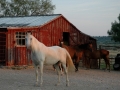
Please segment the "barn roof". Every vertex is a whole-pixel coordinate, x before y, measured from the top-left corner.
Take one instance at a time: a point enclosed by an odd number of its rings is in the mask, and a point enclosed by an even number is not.
[[[56,18],[62,14],[54,14],[52,15],[46,15],[32,16],[24,16],[10,17],[0,17],[0,27],[16,27],[31,26],[39,26],[51,21],[52,20]]]

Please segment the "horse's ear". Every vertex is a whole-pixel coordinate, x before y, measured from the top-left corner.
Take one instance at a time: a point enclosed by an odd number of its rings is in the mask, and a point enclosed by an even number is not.
[[[59,41],[60,42],[61,42],[60,38]]]
[[[64,44],[64,42],[61,42],[61,44]]]
[[[32,36],[32,32],[31,31],[27,31],[26,34],[31,34]]]
[[[32,38],[29,39],[32,41]]]

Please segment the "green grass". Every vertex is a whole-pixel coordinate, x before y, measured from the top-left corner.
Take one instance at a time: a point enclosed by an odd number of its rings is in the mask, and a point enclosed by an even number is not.
[[[100,69],[105,69],[106,67],[105,63],[101,63],[100,65]],[[111,70],[113,70],[113,64],[111,64],[110,67]]]

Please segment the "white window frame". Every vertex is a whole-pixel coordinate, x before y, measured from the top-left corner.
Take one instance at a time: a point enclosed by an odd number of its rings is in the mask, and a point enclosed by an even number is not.
[[[19,46],[25,46],[25,38],[26,32],[17,32],[15,33],[16,41],[16,45]]]

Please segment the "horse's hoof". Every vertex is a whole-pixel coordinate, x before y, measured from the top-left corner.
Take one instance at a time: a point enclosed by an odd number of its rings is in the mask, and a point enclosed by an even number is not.
[[[34,86],[37,87],[43,86],[42,85],[41,83],[39,86],[38,82],[35,82]]]
[[[103,70],[106,71],[106,69]]]
[[[42,84],[40,84],[40,87],[42,87]]]
[[[60,85],[60,82],[57,83],[57,84],[54,85],[56,86]]]
[[[34,86],[35,87],[41,87],[39,85],[35,83]]]
[[[66,84],[67,88],[69,85],[70,84]]]
[[[61,83],[57,83],[56,85],[55,83],[55,86],[59,86],[60,84]]]
[[[89,70],[89,68],[85,68],[85,70]]]
[[[74,71],[77,72],[79,70],[77,69]]]
[[[64,74],[61,74],[62,77]]]

